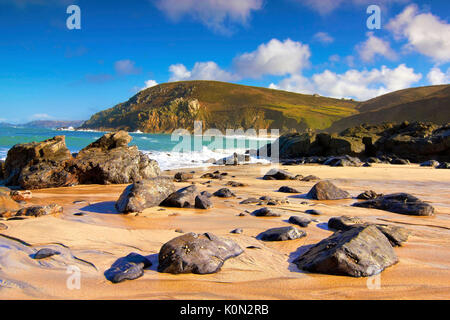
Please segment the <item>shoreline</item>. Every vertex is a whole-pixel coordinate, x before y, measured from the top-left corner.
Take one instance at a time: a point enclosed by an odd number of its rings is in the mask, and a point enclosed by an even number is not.
[[[121,215],[114,212],[114,202],[127,185],[81,185],[75,187],[35,190],[29,204],[41,204],[58,203],[65,208],[62,215],[14,221],[0,221],[9,227],[2,234],[20,239],[36,247],[47,244],[61,249],[57,242],[68,248],[63,256],[51,258],[42,265],[27,259],[27,249],[0,236],[0,241],[4,248],[0,253],[0,260],[7,265],[16,265],[14,272],[8,267],[0,271],[0,279],[10,281],[10,287],[0,291],[1,299],[51,298],[57,299],[259,299],[450,299],[450,200],[447,195],[450,185],[450,174],[445,170],[435,170],[414,165],[400,166],[379,164],[369,168],[359,167],[331,167],[319,165],[278,166],[294,174],[313,174],[335,183],[353,196],[368,189],[383,193],[409,192],[436,207],[435,217],[412,217],[379,210],[359,208],[349,206],[354,200],[324,201],[307,200],[307,205],[301,204],[305,198],[275,192],[282,185],[292,186],[305,193],[316,183],[295,181],[267,181],[260,179],[272,166],[250,164],[237,166],[214,166],[202,170],[227,172],[228,176],[204,186],[205,179],[200,179],[201,172],[195,172],[193,181],[201,191],[215,192],[231,180],[246,183],[247,187],[231,188],[238,198],[227,199],[213,198],[214,208],[207,210],[164,208],[157,207],[145,210],[139,214]],[[407,227],[413,234],[404,246],[396,249],[400,262],[381,273],[381,288],[376,290],[368,289],[366,278],[358,278],[313,274],[298,270],[292,262],[304,246],[317,242],[333,233],[324,227],[330,217],[343,215],[359,216],[369,221]],[[256,246],[261,249],[246,249],[241,256],[226,261],[220,272],[210,275],[173,275],[156,272],[157,255],[162,244],[180,235],[175,230],[180,228],[185,232],[210,232],[234,240],[242,247]],[[255,236],[268,228],[290,225],[285,221],[292,215],[308,216],[302,212],[312,208],[322,211],[323,215],[315,217],[319,221],[306,228],[307,238],[276,243],[257,240]],[[136,252],[149,257],[154,265],[141,278],[114,285],[105,279],[103,273],[118,258],[131,252]],[[287,200],[291,203],[273,207],[283,215],[279,218],[237,217],[241,211],[259,209],[254,205],[241,205],[239,198],[258,197],[264,195]],[[81,290],[68,290],[65,285],[67,277],[64,266],[68,259],[82,270]],[[71,255],[94,264],[98,270],[73,260]],[[230,234],[231,229],[243,227],[243,235]],[[171,175],[180,170],[163,171],[163,175]],[[192,183],[176,183],[177,189]],[[81,211],[84,216],[73,216]],[[86,201],[74,205],[73,201]]]

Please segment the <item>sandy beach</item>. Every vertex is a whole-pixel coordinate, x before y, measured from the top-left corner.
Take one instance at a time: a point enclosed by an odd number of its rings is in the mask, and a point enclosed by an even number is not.
[[[271,167],[267,165],[246,165],[184,170],[196,172],[193,179],[200,191],[213,192],[225,186],[228,181],[244,182],[248,187],[231,188],[238,197],[229,199],[212,198],[214,208],[207,210],[164,208],[156,207],[138,214],[118,215],[113,205],[127,185],[100,186],[96,185],[40,190],[35,190],[29,204],[45,204],[56,203],[64,207],[64,213],[58,216],[2,221],[9,228],[0,232],[0,299],[450,299],[450,172],[412,165],[402,166],[377,164],[372,167],[334,167],[311,165],[280,167],[294,174],[314,175],[331,181],[355,197],[362,192],[370,189],[380,193],[408,192],[433,205],[437,211],[434,217],[408,216],[379,210],[351,207],[356,200],[320,201],[308,200],[301,196],[276,192],[280,186],[288,185],[306,194],[316,182],[286,181],[267,181],[260,179]],[[412,232],[410,238],[402,247],[394,248],[400,262],[382,272],[377,279],[312,274],[298,269],[292,261],[304,251],[305,246],[316,243],[332,234],[326,225],[329,218],[343,215],[358,216],[368,221],[406,227]],[[163,244],[181,234],[176,229],[198,233],[209,232],[232,239],[245,249],[242,255],[226,261],[220,272],[209,275],[172,275],[157,272],[158,252]],[[110,283],[103,274],[117,259],[133,252],[149,257],[153,264],[140,279],[116,284]],[[287,221],[292,214],[318,219],[306,228],[307,237],[297,240],[277,242],[264,242],[254,238],[260,233],[270,228],[290,225]],[[257,210],[260,206],[238,204],[245,198],[267,196],[290,201],[272,208],[282,216],[274,218],[263,218],[250,215],[239,217],[240,212]],[[77,266],[81,272],[81,288],[70,290],[67,285],[68,266]],[[57,249],[62,254],[43,260],[33,260],[29,256],[43,246]],[[214,180],[208,185],[201,184],[208,180],[198,178],[204,173],[217,170],[229,173],[223,180]],[[321,210],[321,216],[310,216],[303,212],[309,209]],[[242,228],[243,234],[231,234],[230,230]],[[176,183],[177,188],[188,187],[189,183]],[[163,175],[172,176],[177,171],[165,171]],[[378,280],[379,286],[369,285]]]

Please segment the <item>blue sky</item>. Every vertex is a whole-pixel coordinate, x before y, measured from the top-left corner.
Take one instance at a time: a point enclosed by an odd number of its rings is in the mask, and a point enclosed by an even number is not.
[[[317,93],[328,96],[365,100],[384,93],[408,87],[450,82],[450,3],[446,0],[421,1],[405,0],[133,0],[126,1],[15,0],[0,0],[0,120],[17,123],[40,119],[88,119],[93,113],[113,106],[128,99],[146,86],[171,81],[195,79],[218,80],[280,89],[304,93]],[[81,10],[81,30],[69,30],[66,26],[67,6],[77,4]],[[368,6],[376,4],[381,8],[381,30],[369,30],[366,25]]]

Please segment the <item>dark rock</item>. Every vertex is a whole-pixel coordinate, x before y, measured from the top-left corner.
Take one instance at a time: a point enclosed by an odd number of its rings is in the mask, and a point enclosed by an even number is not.
[[[312,181],[315,181],[322,180],[318,177],[313,175],[309,175],[305,177],[300,180],[306,182]]]
[[[373,190],[369,190],[362,193],[357,196],[357,199],[364,200],[368,200],[375,199],[381,196],[383,196],[382,194],[378,194],[374,191]]]
[[[367,162],[363,164],[363,167],[372,167],[372,164]]]
[[[349,193],[337,187],[329,181],[322,181],[314,185],[307,195],[308,198],[318,200],[334,200],[347,199],[351,198]]]
[[[34,254],[33,259],[34,259],[38,260],[43,259],[56,255],[60,255],[61,253],[55,250],[48,248],[44,248],[39,250]]]
[[[261,240],[266,241],[282,241],[293,240],[301,238],[306,236],[306,232],[300,230],[294,227],[290,226],[288,227],[272,228],[262,233],[258,236]]]
[[[159,206],[163,200],[164,200],[176,190],[172,180],[168,177],[158,177],[136,182],[127,187],[123,192],[115,205],[116,209],[121,213],[140,212],[148,208]]]
[[[319,216],[319,215],[323,215],[324,214],[320,211],[313,209],[309,209],[311,210],[306,210],[305,213],[307,214]]]
[[[159,255],[159,261],[158,272],[177,274],[185,273],[204,274],[209,274],[218,272],[226,260],[230,258],[235,257],[243,253],[242,248],[233,241],[228,239],[220,238],[210,233],[199,235],[193,233],[189,233],[171,240],[162,246]]]
[[[263,178],[265,180],[293,180],[296,178],[292,174],[286,171],[278,169],[271,169],[271,170],[267,172]]]
[[[288,186],[282,186],[278,191],[278,192],[285,193],[301,193],[298,190]]]
[[[125,257],[120,258],[114,262],[110,269],[109,269],[104,273],[107,280],[111,281],[113,283],[119,283],[126,280],[132,280],[136,279],[140,277],[144,274],[144,269],[148,268],[153,264],[147,258],[143,256],[136,253],[131,253]]]
[[[370,225],[374,225],[387,237],[390,242],[392,246],[400,246],[409,239],[410,232],[405,228],[388,225],[368,223],[358,217],[342,216],[340,217],[335,217],[331,218],[328,222],[328,228],[336,230],[346,231],[354,227],[360,226],[362,225],[366,226]]]
[[[246,213],[241,213],[237,216],[242,217],[246,216]]]
[[[303,217],[295,216],[291,216],[288,221],[289,223],[297,225],[301,227],[307,228],[306,227],[312,222],[310,219]]]
[[[240,182],[233,181],[230,181],[225,185],[233,187],[245,187],[248,185]]]
[[[25,216],[38,217],[49,215],[54,215],[59,214],[63,212],[63,208],[60,206],[56,204],[50,204],[52,205],[42,206],[32,206],[25,208],[19,210],[15,215],[17,217]]]
[[[211,198],[213,195],[210,193],[206,191],[202,191],[204,192],[201,192],[201,195],[205,196],[209,198]]]
[[[209,197],[208,197],[204,195],[197,195],[195,199],[195,208],[200,209],[207,209],[212,208],[213,205]]]
[[[347,155],[344,156],[334,157],[329,158],[328,160],[324,162],[324,165],[326,165],[334,167],[359,167],[363,164],[361,162],[358,158],[354,157],[351,157]]]
[[[375,275],[399,261],[388,239],[374,226],[358,226],[345,231],[339,231],[315,245],[294,261],[299,268],[310,272],[337,275],[343,275],[355,277],[366,277]]]
[[[428,161],[422,162],[420,165],[420,166],[425,167],[437,167],[441,164],[438,161],[434,160],[430,160]]]
[[[255,198],[248,198],[248,199],[241,201],[240,204],[252,204],[259,203],[260,201],[259,199]]]
[[[235,197],[235,195],[232,191],[227,188],[222,188],[214,193],[213,195],[217,197],[224,198],[228,198]]]
[[[237,234],[241,234],[243,233],[243,229],[242,228],[238,228],[233,230],[229,233]]]
[[[161,204],[161,206],[165,207],[188,208],[195,208],[196,198],[200,193],[195,185],[192,185],[181,189],[169,195]]]
[[[448,162],[445,162],[441,163],[438,167],[437,165],[436,169],[450,169],[450,163]]]
[[[357,202],[352,206],[383,210],[401,214],[419,216],[430,216],[434,214],[434,208],[430,204],[426,203],[415,197],[409,194],[405,193],[398,193],[394,194],[391,194],[379,197],[375,199],[362,202]]]
[[[189,173],[179,172],[174,175],[174,179],[178,182],[186,182],[194,177],[193,174]]]
[[[254,212],[251,214],[257,217],[280,217],[281,215],[277,213],[274,212],[268,208],[265,207],[254,211]]]
[[[101,138],[80,151],[75,161],[75,169],[77,173],[80,184],[127,184],[156,177],[160,175],[160,169],[157,162],[148,158],[146,155],[139,151],[136,146],[128,147],[127,144],[133,138],[123,131],[106,134]]]
[[[405,159],[395,158],[390,161],[391,164],[398,165],[409,165],[410,163],[409,161]]]

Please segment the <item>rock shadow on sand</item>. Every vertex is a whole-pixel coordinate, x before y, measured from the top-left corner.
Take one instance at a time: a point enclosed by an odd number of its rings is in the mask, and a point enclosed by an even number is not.
[[[115,202],[113,201],[109,201],[105,202],[101,202],[89,205],[78,210],[92,213],[107,214],[120,214],[115,207]]]
[[[299,269],[297,265],[294,262],[297,258],[301,256],[314,246],[314,244],[310,244],[312,245],[306,245],[299,247],[296,251],[291,253],[288,260],[289,264],[288,270],[292,272],[300,273],[305,274],[309,273],[309,272]]]

